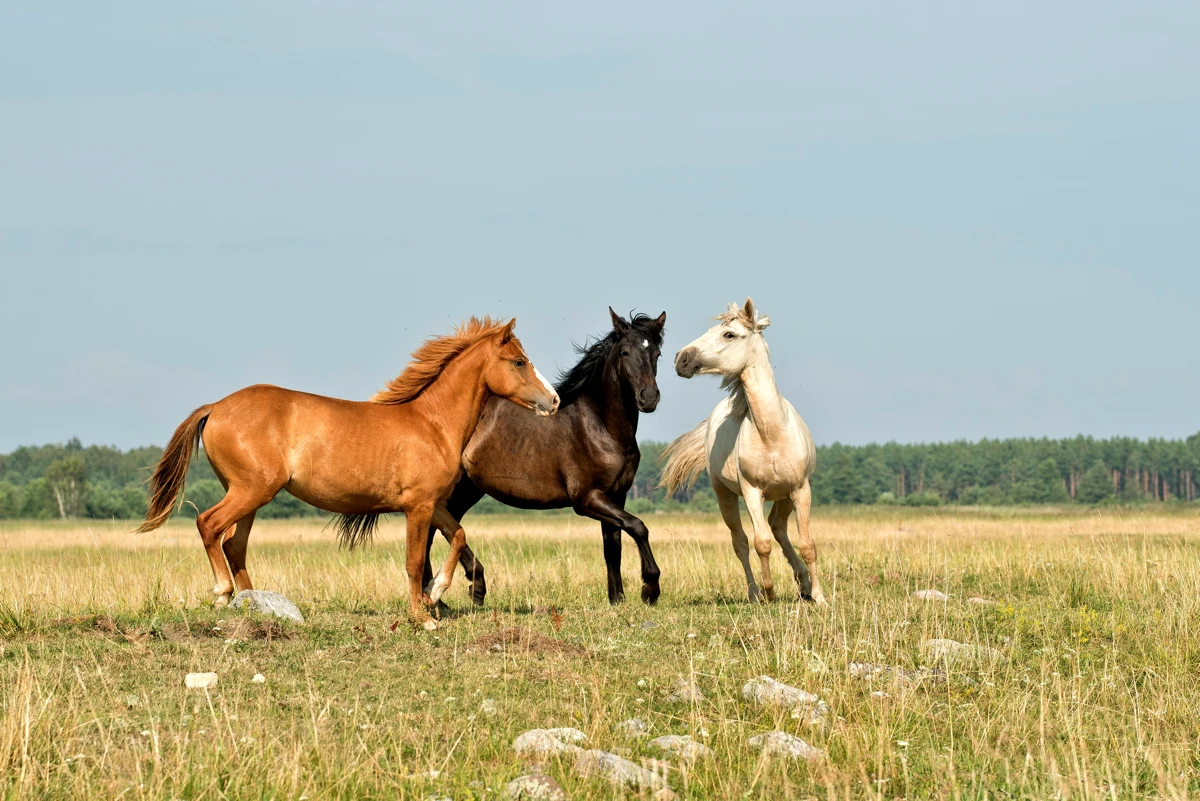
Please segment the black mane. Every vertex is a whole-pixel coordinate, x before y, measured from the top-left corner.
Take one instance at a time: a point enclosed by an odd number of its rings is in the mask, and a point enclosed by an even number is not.
[[[603,376],[604,366],[609,354],[622,336],[614,329],[603,337],[580,345],[574,344],[575,349],[582,357],[575,366],[559,374],[555,388],[560,397],[561,406],[565,406],[575,401],[584,394],[590,382]],[[644,338],[651,341],[660,349],[662,332],[657,326],[654,319],[645,314],[633,314],[630,319],[630,327]]]

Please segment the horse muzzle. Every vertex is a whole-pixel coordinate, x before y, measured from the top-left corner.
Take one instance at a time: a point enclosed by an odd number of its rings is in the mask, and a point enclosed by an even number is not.
[[[538,399],[533,405],[533,409],[538,416],[545,417],[553,415],[558,411],[560,404],[560,398],[558,394],[554,393],[551,399]]]
[[[646,413],[654,412],[660,400],[660,391],[655,387],[648,387],[638,391],[636,397],[637,405],[640,411]]]
[[[674,362],[676,372],[680,377],[689,378],[693,377],[698,371],[700,367],[699,360],[699,351],[694,347],[687,347],[677,352]]]

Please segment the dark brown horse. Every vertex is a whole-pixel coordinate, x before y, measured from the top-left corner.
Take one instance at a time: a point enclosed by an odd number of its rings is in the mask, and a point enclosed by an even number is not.
[[[503,324],[473,318],[449,336],[429,339],[413,355],[413,362],[369,402],[353,402],[262,385],[249,387],[196,410],[176,430],[152,476],[150,509],[140,531],[151,531],[166,522],[182,494],[189,461],[200,440],[217,477],[227,489],[222,501],[198,516],[197,525],[215,577],[214,595],[226,603],[233,591],[253,588],[245,566],[248,537],[257,511],[283,489],[305,502],[340,515],[340,538],[350,545],[371,533],[379,513],[405,511],[407,519],[407,566],[411,613],[419,622],[429,619],[422,605],[427,529],[431,521],[451,537],[451,556],[430,593],[433,602],[449,584],[457,557],[465,545],[465,533],[444,506],[461,472],[461,455],[490,399],[509,399],[504,404],[532,420],[536,419],[519,405],[543,415],[554,414],[560,398],[531,363],[512,332],[516,320]]]
[[[641,558],[642,600],[652,605],[660,594],[660,572],[650,547],[648,529],[640,519],[624,510],[625,500],[638,468],[641,454],[636,440],[639,412],[653,412],[660,398],[656,376],[666,312],[654,319],[637,314],[628,322],[610,309],[613,331],[580,351],[583,358],[559,380],[557,388],[563,406],[555,417],[536,424],[508,404],[488,402],[478,427],[463,454],[464,474],[446,504],[450,514],[459,519],[486,494],[506,504],[523,509],[573,508],[578,514],[601,522],[610,604],[624,600],[621,571],[622,529],[633,538]],[[483,567],[468,547],[461,552],[461,562],[472,583],[472,600],[481,605],[487,592]],[[426,559],[426,581],[432,576]],[[435,530],[432,526],[429,532],[430,547]]]

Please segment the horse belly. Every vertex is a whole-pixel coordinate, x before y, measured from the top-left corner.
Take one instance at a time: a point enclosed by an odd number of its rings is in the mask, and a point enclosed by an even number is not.
[[[477,487],[503,503],[519,508],[536,509],[561,508],[572,504],[560,472],[547,462],[531,443],[525,442],[499,453],[478,450],[464,454],[463,465],[466,474]]]

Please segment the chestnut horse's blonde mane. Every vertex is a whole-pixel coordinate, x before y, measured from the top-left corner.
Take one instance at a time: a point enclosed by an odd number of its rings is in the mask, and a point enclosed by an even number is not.
[[[391,405],[406,403],[413,400],[434,382],[449,362],[473,345],[490,336],[503,333],[509,324],[495,321],[486,316],[481,319],[473,317],[456,327],[452,333],[445,336],[428,338],[412,355],[412,360],[400,375],[386,383],[386,387],[370,398],[371,403]]]

